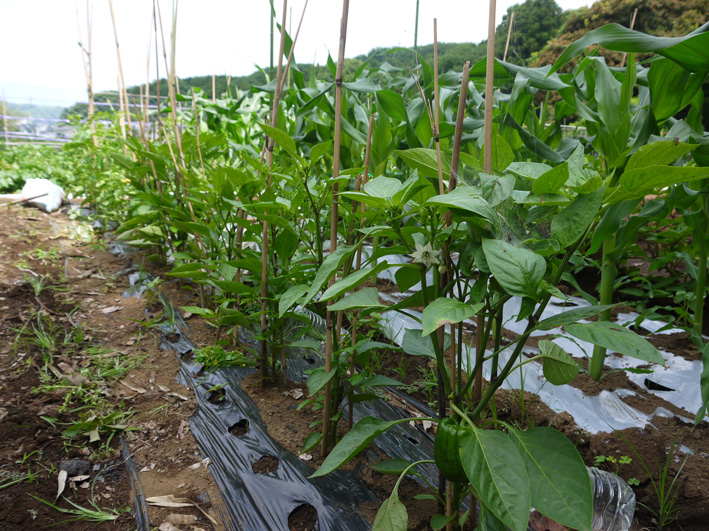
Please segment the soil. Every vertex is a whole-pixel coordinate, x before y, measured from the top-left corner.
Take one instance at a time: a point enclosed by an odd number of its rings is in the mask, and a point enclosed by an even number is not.
[[[63,388],[35,392],[51,374],[54,379],[98,389],[104,413],[133,411],[125,423],[132,430],[123,432],[146,497],[171,495],[190,499],[215,520],[214,524],[197,508],[148,507],[151,527],[170,522],[180,529],[224,529],[219,514],[221,496],[190,432],[189,419],[196,406],[192,391],[175,382],[180,362],[173,352],[160,350],[152,323],[161,313],[154,294],[135,299],[123,295],[128,288],[128,268],[147,270],[158,276],[165,272],[138,254],[124,257],[108,253],[108,239],[84,240],[85,226],[63,214],[48,215],[36,210],[2,206],[0,214],[0,398],[0,530],[41,529],[70,518],[29,495],[54,503],[57,496],[58,470],[70,468],[69,478],[86,475],[90,477],[68,483],[56,506],[71,510],[70,501],[84,507],[96,506],[120,512],[116,522],[97,524],[83,520],[61,523],[61,530],[134,529],[133,496],[117,436],[109,442],[105,432],[97,444],[85,437],[64,438],[62,430],[81,419],[83,402]],[[709,426],[705,421],[697,429],[679,418],[656,416],[647,428],[589,434],[578,428],[569,414],[553,412],[533,394],[499,390],[496,396],[497,417],[519,427],[554,426],[574,443],[589,466],[600,456],[631,457],[630,463],[604,462],[601,467],[640,483],[634,488],[640,504],[636,515],[640,526],[657,527],[653,514],[659,506],[650,478],[657,478],[669,455],[669,478],[678,473],[678,521],[667,528],[688,531],[708,528]],[[263,386],[255,373],[242,384],[255,401],[271,436],[314,469],[322,462],[318,447],[301,455],[303,444],[321,414],[308,407],[296,409],[309,394],[305,385],[289,382]],[[403,390],[420,403],[429,406],[437,390],[421,376],[431,368],[428,360],[393,350],[382,357],[381,372],[406,384]],[[574,384],[589,395],[616,388],[631,388],[637,395],[624,399],[633,407],[652,414],[659,406],[685,418],[693,416],[630,382],[623,373],[612,373],[598,383],[582,374]],[[431,492],[407,477],[398,493],[409,514],[409,529],[430,529],[430,517],[438,511],[435,502],[413,498]],[[131,361],[134,365],[121,379],[95,385],[82,380],[98,355],[119,362]],[[355,459],[346,468],[361,471],[361,477],[381,500],[388,497],[398,477],[379,473]],[[161,277],[160,291],[176,306],[196,305],[197,292],[188,282]],[[60,339],[49,357],[18,333],[42,322]],[[694,361],[701,358],[685,334],[649,337],[659,347]],[[192,341],[200,347],[215,344],[215,331],[193,315],[189,322]],[[312,507],[303,505],[291,514],[289,529],[312,529],[316,516]],[[270,474],[279,466],[276,457],[267,456],[253,464],[255,473]],[[373,522],[380,504],[368,503],[360,509]],[[81,339],[65,345],[63,339],[80,328],[84,331]],[[238,424],[229,428],[232,434],[246,433],[248,426]],[[374,447],[373,451],[382,460],[388,457]],[[347,428],[343,421],[338,428],[342,436]],[[39,291],[36,279],[44,278]],[[593,284],[581,279],[582,287]]]
[[[156,316],[146,311],[146,299],[127,298],[122,295],[129,287],[126,268],[134,261],[109,253],[105,242],[93,236],[88,226],[59,213],[49,215],[34,209],[0,206],[0,434],[0,529],[22,531],[60,524],[61,530],[112,529],[135,529],[132,492],[118,438],[102,435],[99,443],[90,443],[87,436],[65,438],[61,431],[80,420],[86,403],[76,397],[65,406],[67,388],[37,392],[45,363],[39,347],[18,335],[23,328],[28,331],[42,323],[58,343],[51,356],[45,358],[60,377],[48,383],[73,382],[96,389],[102,398],[101,414],[133,411],[126,423],[131,431],[123,431],[146,497],[172,495],[192,500],[219,523],[213,525],[198,508],[148,508],[151,525],[156,527],[165,522],[194,521],[193,525],[181,525],[182,529],[223,529],[216,508],[221,503],[219,493],[201,458],[189,429],[189,418],[194,408],[192,392],[175,383],[179,362],[173,353],[160,350],[147,324]],[[90,368],[95,353],[108,359],[137,365],[120,380],[97,386],[86,380],[81,371]],[[115,522],[98,524],[80,520],[69,522],[73,515],[63,514],[36,498],[52,503],[62,509],[73,509],[70,502],[90,510],[93,505],[119,515]],[[63,463],[73,458],[84,462],[89,474],[69,472],[69,478],[89,475],[80,481],[68,482],[62,496],[57,499],[58,475]],[[64,343],[66,337],[76,337],[76,341]],[[37,280],[43,279],[41,289],[36,289]],[[56,429],[46,419],[53,419]]]

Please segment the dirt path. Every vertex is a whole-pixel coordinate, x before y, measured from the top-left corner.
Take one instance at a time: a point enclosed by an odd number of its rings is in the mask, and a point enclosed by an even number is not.
[[[63,214],[46,215],[39,210],[1,206],[0,219],[0,530],[41,529],[80,515],[63,514],[36,498],[55,503],[61,469],[69,473],[63,495],[55,504],[63,510],[74,509],[71,503],[87,509],[100,508],[103,515],[117,520],[97,525],[84,519],[61,523],[61,529],[135,529],[135,519],[128,512],[134,503],[117,435],[124,434],[146,497],[172,495],[193,500],[218,523],[220,497],[188,427],[194,404],[193,393],[175,382],[179,364],[173,352],[159,350],[151,320],[157,316],[146,311],[146,300],[123,296],[129,286],[128,274],[138,266],[132,259],[111,254],[86,225]],[[220,523],[212,524],[201,510],[194,508],[149,508],[150,525],[172,530],[170,522],[181,529],[223,529]],[[78,432],[73,438],[65,436],[71,428]]]

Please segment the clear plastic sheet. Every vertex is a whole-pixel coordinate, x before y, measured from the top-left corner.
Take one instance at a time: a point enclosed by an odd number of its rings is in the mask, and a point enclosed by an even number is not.
[[[538,395],[543,402],[556,412],[566,411],[572,416],[579,427],[591,433],[651,425],[655,416],[674,416],[662,407],[649,416],[623,402],[622,398],[636,393],[628,390],[603,391],[598,396],[587,396],[580,390],[569,385],[553,386],[544,379],[541,363],[528,363],[509,376],[503,387],[516,390],[523,389]],[[652,366],[653,374],[642,374],[626,373],[631,381],[687,412],[687,416],[678,416],[682,421],[692,423],[690,419],[702,405],[699,379],[702,369],[702,361],[690,361],[666,351],[661,350],[666,366]],[[380,322],[383,331],[390,340],[401,346],[406,329],[421,329],[420,325],[413,317],[421,318],[421,312],[407,310],[408,316],[395,312],[384,313]],[[594,345],[572,337],[560,328],[550,330],[533,332],[532,337],[555,335],[553,341],[575,358],[591,357]],[[503,328],[521,335],[527,326],[527,319],[517,321],[522,298],[514,297],[505,304],[503,311]],[[540,319],[542,320],[574,308],[586,307],[590,304],[582,298],[569,296],[565,301],[553,296]],[[647,362],[625,356],[615,356],[610,350],[605,361],[606,366],[615,369],[633,368],[647,366]],[[660,321],[644,320],[639,325],[650,333],[670,334],[682,331],[675,328],[661,330],[666,324]],[[382,299],[395,303],[412,294],[419,287],[415,286],[405,294],[392,293],[379,295]],[[638,313],[619,314],[617,321],[620,325],[634,322],[638,317]],[[464,345],[463,360],[475,359],[475,349]],[[379,277],[392,281],[396,267],[380,272]],[[491,361],[486,361],[483,368],[484,376],[489,379],[491,371]],[[511,353],[504,350],[500,355],[500,365],[504,364]],[[524,352],[531,356],[538,354],[538,350],[526,347]],[[466,324],[475,328],[475,321],[465,320]],[[400,263],[401,257],[394,257]],[[493,354],[486,350],[486,355]]]

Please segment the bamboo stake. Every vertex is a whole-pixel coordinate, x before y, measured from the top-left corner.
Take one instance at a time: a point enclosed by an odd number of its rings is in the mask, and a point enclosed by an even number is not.
[[[281,94],[287,78],[290,74],[290,69],[292,62],[294,51],[298,38],[308,3],[308,0],[306,0],[303,9],[299,23],[297,29],[295,37],[293,39],[286,66],[285,73],[282,78],[281,83]]]
[[[262,230],[262,260],[261,283],[261,317],[260,321],[262,338],[261,343],[261,375],[264,382],[268,375],[266,330],[268,325],[267,314],[268,259],[269,245],[269,222],[264,219]],[[287,0],[284,0],[281,29],[281,35],[279,55],[276,79],[276,87],[273,100],[273,106],[270,118],[270,126],[276,128],[280,101],[281,89],[281,77],[283,73],[283,58],[285,46],[285,25],[287,13]],[[266,165],[270,167],[273,161],[274,140],[266,137]],[[268,176],[268,187],[272,186],[270,172]],[[285,377],[286,368],[284,363],[282,369]]]
[[[125,140],[127,138],[124,112],[127,112],[127,101],[124,100],[124,89],[125,85],[123,75],[119,42],[117,34],[117,29],[113,5],[113,0],[109,0],[109,4],[115,40],[117,57],[119,80],[119,121],[121,129],[122,138]],[[126,152],[126,148],[124,144],[124,153]]]
[[[156,83],[157,105],[157,126],[155,134],[155,139],[157,139],[157,133],[163,129],[162,121],[162,110],[161,108],[162,102],[160,94],[160,85],[159,62],[159,54],[156,7],[156,0],[153,0],[153,22],[155,41],[156,72]],[[162,194],[161,184],[157,190]]]
[[[484,121],[484,145],[485,149],[484,156],[484,171],[489,174],[492,170],[492,122],[494,98],[494,48],[496,0],[490,0],[487,49],[486,80],[485,108]]]
[[[437,20],[435,17],[433,22],[434,30],[434,40],[433,44],[434,58],[434,66],[433,70],[434,78],[434,120],[431,124],[436,148],[437,164],[439,188],[439,194],[445,194],[442,171],[442,162],[439,131],[440,129],[440,110],[438,76],[438,51],[437,28]],[[438,392],[439,418],[446,417],[446,398],[442,374],[438,369]],[[442,474],[439,473],[439,485],[438,489],[440,498],[446,498],[446,514],[449,514],[452,506],[451,495],[451,488],[446,489],[447,483]],[[438,342],[440,351],[445,357],[445,326],[441,326],[436,332]],[[439,288],[441,289],[447,284],[446,274],[442,273],[439,279]],[[444,246],[441,252],[444,265],[446,261],[447,250]],[[449,531],[451,526],[447,525]],[[438,294],[445,295],[443,292]]]
[[[78,0],[76,3],[77,22],[79,29],[79,36],[80,40],[79,45],[81,49],[87,86],[88,105],[87,112],[87,116],[94,146],[98,145],[95,135],[95,125],[93,118],[95,111],[92,77],[92,13],[87,0],[86,4],[87,26],[87,47],[82,44],[83,40],[79,15],[78,4]]]
[[[631,31],[634,27],[634,26],[636,19],[636,17],[638,10],[637,6],[634,10],[631,21],[630,26]],[[621,68],[625,67],[628,55],[626,51],[623,55],[620,67]]]
[[[443,181],[441,157],[440,138],[439,132],[440,120],[439,90],[438,81],[438,62],[437,19],[434,17],[434,103],[435,107],[434,112],[434,138],[436,149],[438,170],[439,194],[444,194],[445,190]]]
[[[470,61],[464,64],[463,74],[456,118],[456,126],[452,151],[451,163],[448,192],[452,192],[457,186],[457,180],[464,120],[466,111],[466,105],[469,82]],[[457,357],[457,346],[456,337],[457,325],[451,325],[451,345],[450,349],[451,355],[450,365],[451,383],[451,393],[455,395],[457,382],[461,379],[459,363]],[[447,513],[449,517],[453,512],[453,496],[451,495],[453,483],[447,482]],[[447,271],[451,270],[452,264],[446,248],[443,253]],[[452,221],[452,215],[449,210],[444,217],[444,226],[449,227]],[[447,525],[448,531],[454,528],[450,521]]]
[[[490,0],[489,7],[486,78],[484,141],[485,150],[484,155],[484,171],[490,174],[492,170],[492,124],[494,96],[494,60],[496,0]],[[476,366],[480,367],[475,376],[473,391],[473,400],[475,404],[480,401],[482,388],[482,370],[481,366],[484,355],[483,346],[484,316],[481,312],[477,317],[477,331]],[[471,503],[470,522],[477,522],[477,509]]]
[[[367,181],[374,120],[374,114],[371,114],[369,119],[367,141],[365,149],[364,169],[364,175],[358,175],[355,184],[355,191],[359,191],[363,188]],[[359,319],[359,311],[355,310],[353,318],[351,334],[351,346],[354,347],[356,343],[358,321]],[[348,429],[352,429],[353,417],[353,402],[351,398],[352,392],[350,387],[349,411],[348,420]],[[357,249],[355,267],[355,271],[359,271],[361,267],[362,245],[360,244]],[[353,205],[353,214],[359,209],[363,214],[365,210],[365,202],[359,203],[355,201]],[[350,356],[350,376],[354,376],[355,368],[355,357],[354,352]],[[341,320],[342,310],[338,314],[338,327],[341,327]],[[349,232],[354,234],[354,220]],[[364,221],[363,216],[359,223],[362,228]],[[362,287],[360,286],[354,290],[357,291]]]
[[[171,44],[171,57],[170,64],[168,65],[162,20],[159,2],[157,2],[157,17],[160,24],[160,29],[163,52],[163,56],[167,72],[168,80],[168,96],[170,103],[175,138],[182,166],[184,166],[184,155],[181,142],[181,136],[179,133],[177,108],[176,93],[179,92],[179,88],[175,72],[176,29],[177,14],[178,6],[178,0],[175,0],[172,23]],[[176,182],[180,187],[179,171],[176,175]]]
[[[6,148],[8,144],[8,132],[7,117],[7,113],[5,97],[4,88],[3,89],[3,94],[2,103],[3,113],[2,111],[3,117],[3,122],[5,142]]]
[[[416,60],[417,65],[418,61],[417,55],[418,51],[418,33],[419,11],[419,0],[416,0],[415,24],[414,39],[414,57]]]
[[[511,15],[510,20],[506,42],[505,48],[503,56],[503,62],[506,61],[507,56],[508,52],[511,35],[514,19],[514,10]]]
[[[212,76],[212,102],[216,102],[216,77],[214,73]]]
[[[342,106],[342,87],[349,4],[349,0],[343,0],[343,8],[341,21],[338,60],[335,83],[336,92],[335,99],[334,159],[333,164],[333,177],[330,242],[330,254],[335,253],[337,246],[337,228],[339,217],[339,187],[336,180],[339,176]],[[331,447],[331,438],[334,438],[330,432],[332,391],[331,381],[325,387],[325,399],[323,411],[323,435],[321,445],[321,454],[324,456],[328,454]],[[333,313],[328,307],[332,305],[332,301],[328,306],[326,317],[326,360],[325,370],[329,373],[332,369],[333,343]],[[336,275],[331,278],[329,285],[334,285]]]

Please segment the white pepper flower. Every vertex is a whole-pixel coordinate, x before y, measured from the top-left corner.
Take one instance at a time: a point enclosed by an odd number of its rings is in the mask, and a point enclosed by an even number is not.
[[[414,242],[417,250],[411,255],[413,263],[422,263],[427,270],[432,265],[441,263],[438,257],[439,250],[433,248],[429,242],[424,247],[417,242]]]

